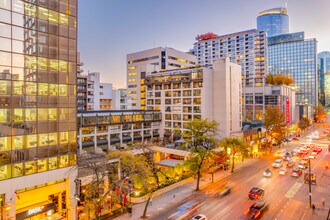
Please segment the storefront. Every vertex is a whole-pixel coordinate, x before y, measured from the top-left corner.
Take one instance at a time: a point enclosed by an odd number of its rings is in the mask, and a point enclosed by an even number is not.
[[[56,207],[55,203],[51,203],[45,202],[43,203],[41,203],[34,206],[28,207],[24,209],[20,210],[17,210],[16,219],[17,220],[60,220],[61,218],[61,216],[60,215],[56,213]]]

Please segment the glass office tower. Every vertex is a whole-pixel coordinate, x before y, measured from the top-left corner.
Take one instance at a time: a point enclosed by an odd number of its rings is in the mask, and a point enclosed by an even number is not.
[[[269,72],[275,74],[284,74],[292,77],[295,81],[296,93],[296,105],[310,105],[315,106],[318,102],[318,89],[317,66],[316,53],[317,55],[317,43],[316,39],[304,39],[304,32],[299,32],[290,34],[280,35],[268,38],[268,56]]]
[[[319,90],[319,99],[320,103],[324,106],[330,106],[330,53],[329,51],[325,51],[318,54],[318,62]]]
[[[266,31],[268,35],[268,37],[271,37],[277,35],[285,34],[289,33],[289,17],[287,14],[287,9],[285,8],[275,8],[271,9],[260,12],[258,17],[257,18],[257,29],[261,31]]]
[[[7,215],[11,216],[15,214],[15,219],[22,219],[34,216],[38,219],[43,217],[43,212],[54,213],[60,209],[53,207],[69,208],[70,198],[70,185],[72,181],[64,171],[72,168],[76,163],[76,111],[77,21],[77,0],[0,0],[0,7],[0,197],[2,201],[0,205],[9,206]],[[49,201],[49,197],[56,198],[50,202],[44,205],[44,201]],[[50,188],[62,188],[59,192]],[[39,207],[49,207],[43,210]],[[12,189],[16,189],[13,195]]]

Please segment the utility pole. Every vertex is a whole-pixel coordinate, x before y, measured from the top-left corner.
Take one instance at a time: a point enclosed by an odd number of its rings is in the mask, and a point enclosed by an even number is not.
[[[310,157],[308,161],[309,163],[309,173],[308,177],[309,183],[309,199],[310,209],[312,206],[312,201],[311,186],[311,166],[310,159],[311,161]]]

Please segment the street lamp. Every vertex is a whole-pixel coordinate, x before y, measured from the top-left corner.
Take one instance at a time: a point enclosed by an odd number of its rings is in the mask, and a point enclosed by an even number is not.
[[[310,161],[311,159],[310,157],[308,161],[309,165],[309,172],[308,176],[309,188],[309,199],[310,209],[312,206],[312,201],[311,186],[311,165]]]

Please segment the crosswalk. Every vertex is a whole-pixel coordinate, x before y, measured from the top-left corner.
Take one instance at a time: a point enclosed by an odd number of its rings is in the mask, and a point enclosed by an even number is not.
[[[295,194],[296,194],[303,184],[304,183],[297,182],[296,183],[291,186],[291,187],[285,195],[286,198],[293,198]]]

